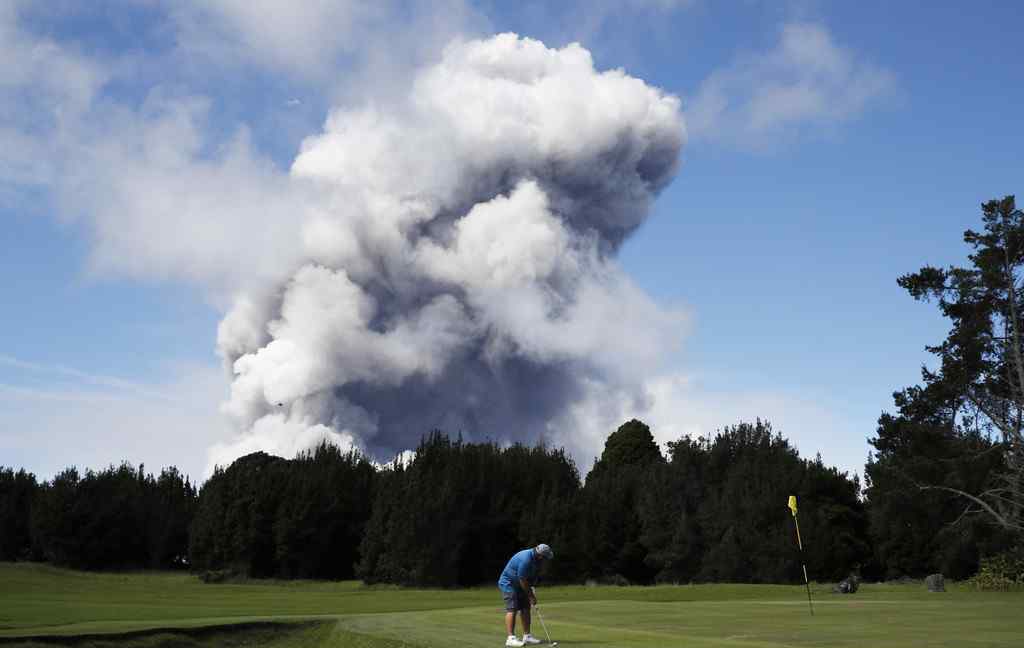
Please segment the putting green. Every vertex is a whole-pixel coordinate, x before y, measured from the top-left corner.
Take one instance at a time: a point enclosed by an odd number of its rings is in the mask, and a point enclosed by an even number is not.
[[[542,607],[552,637],[564,646],[738,646],[761,647],[798,646],[937,646],[1019,646],[1024,640],[1024,623],[1017,617],[1022,598],[1013,596],[1013,601],[917,600],[864,600],[820,601],[812,619],[805,606],[784,601],[715,601],[658,603],[616,600],[558,604]],[[425,646],[492,646],[501,641],[497,615],[490,609],[470,608],[341,619],[338,626],[364,635],[406,641]],[[538,624],[534,633],[543,636],[543,630]]]
[[[492,588],[445,591],[363,586],[357,583],[260,582],[206,586],[189,575],[156,573],[124,574],[87,574],[43,566],[0,563],[0,642],[23,646],[72,642],[79,647],[208,646],[227,645],[362,648],[496,646],[504,644],[499,594]],[[668,587],[552,587],[541,591],[541,609],[552,636],[562,646],[654,647],[693,646],[769,647],[788,646],[860,646],[904,648],[908,646],[1021,646],[1024,642],[1024,593],[978,593],[955,587],[945,594],[929,594],[921,584],[868,585],[852,596],[832,595],[822,585],[815,594],[815,617],[810,617],[803,588],[786,586],[712,585]],[[131,636],[85,639],[82,635],[103,635],[134,632]],[[306,625],[264,626],[258,622],[299,623]],[[543,636],[543,629],[535,618],[534,635]]]

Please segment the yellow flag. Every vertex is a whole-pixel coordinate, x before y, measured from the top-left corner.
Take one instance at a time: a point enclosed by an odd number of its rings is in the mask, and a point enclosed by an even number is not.
[[[791,495],[788,501],[788,505],[794,517],[797,515],[797,499],[795,495]]]

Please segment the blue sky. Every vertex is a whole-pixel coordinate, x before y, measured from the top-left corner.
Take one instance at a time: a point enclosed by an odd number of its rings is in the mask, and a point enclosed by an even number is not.
[[[432,59],[450,37],[514,31],[557,48],[578,39],[592,53],[598,70],[616,67],[680,97],[690,133],[680,172],[619,256],[624,271],[659,303],[685,309],[691,321],[667,367],[686,383],[686,397],[660,414],[687,420],[680,429],[705,432],[755,416],[769,418],[809,456],[819,451],[827,462],[860,472],[879,412],[891,407],[891,392],[917,380],[926,345],[940,340],[946,328],[931,306],[915,303],[896,286],[895,277],[925,265],[962,262],[962,230],[978,225],[980,202],[1019,191],[1024,169],[1020,107],[1024,102],[1018,28],[1024,11],[1014,3],[788,3],[625,0],[600,3],[447,3],[443,11],[410,1],[382,5],[367,15],[347,4],[275,36],[282,16],[191,10],[188,3],[15,3],[0,18],[0,41],[34,77],[0,76],[0,221],[5,225],[0,270],[8,279],[0,332],[0,464],[24,466],[46,477],[65,465],[100,466],[126,458],[153,467],[172,462],[201,477],[209,446],[234,434],[216,412],[229,383],[214,350],[225,304],[218,280],[197,279],[166,264],[112,262],[101,241],[112,226],[92,212],[96,198],[74,186],[65,151],[120,130],[121,120],[144,119],[153,93],[208,102],[196,156],[215,155],[243,131],[260,160],[287,170],[303,138],[319,131],[329,108],[395,92],[417,66]],[[806,77],[799,68],[779,69],[768,63],[793,25],[825,38],[824,45],[843,65]],[[766,86],[808,84],[821,102],[752,128],[751,97]],[[733,109],[701,122],[691,116],[717,79]],[[332,40],[301,42],[303,24],[338,20]],[[54,103],[75,106],[86,102],[78,124],[47,113]],[[52,49],[42,72],[30,56],[44,45]],[[94,131],[94,116],[111,121]]]

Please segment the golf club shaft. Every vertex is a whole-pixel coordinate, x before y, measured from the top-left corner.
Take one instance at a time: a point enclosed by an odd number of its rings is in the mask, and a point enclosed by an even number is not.
[[[550,633],[549,633],[538,605],[535,603],[533,607],[537,612],[538,617],[544,630],[545,634],[549,644],[554,645],[551,639]],[[534,597],[534,601],[536,601],[535,589],[531,587],[531,592]]]
[[[538,617],[545,632],[545,634],[549,644],[552,644],[551,638],[541,613],[538,606],[535,605],[534,608],[537,612]]]

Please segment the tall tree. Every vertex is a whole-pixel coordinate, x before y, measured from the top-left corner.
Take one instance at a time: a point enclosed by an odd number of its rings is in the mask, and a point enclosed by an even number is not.
[[[1013,195],[982,204],[983,231],[966,230],[963,241],[970,247],[969,266],[941,268],[926,266],[897,280],[916,300],[936,300],[941,313],[952,322],[947,338],[938,345],[926,347],[941,360],[937,371],[922,369],[924,388],[918,393],[934,396],[924,401],[928,404],[944,403],[938,410],[947,425],[966,425],[997,436],[1004,466],[982,489],[973,491],[941,484],[923,482],[922,488],[956,493],[1007,531],[1024,532],[1024,349],[1024,285],[1020,279],[1024,260],[1024,213],[1016,207]]]
[[[668,464],[654,463],[644,478],[638,505],[642,529],[640,541],[649,550],[645,562],[655,571],[655,582],[692,582],[699,571],[704,551],[704,540],[698,518],[698,513],[704,491],[706,455],[702,441],[684,437],[669,444],[669,460]]]
[[[275,516],[281,503],[287,476],[288,460],[258,452],[240,458],[225,469],[218,468],[201,489],[195,519],[191,528],[189,552],[191,565],[196,569],[219,569],[230,568],[253,577],[268,577],[276,575],[278,566],[274,535]]]
[[[16,472],[12,469],[0,467],[0,560],[8,561],[29,558],[31,549],[30,519],[32,503],[38,488],[35,476],[21,469]]]
[[[645,544],[644,530],[640,513],[643,496],[646,491],[644,485],[651,473],[661,475],[665,460],[647,425],[635,418],[623,424],[607,438],[602,454],[589,473],[582,493],[581,512],[582,540],[590,575],[606,579],[624,579],[630,582],[647,583],[652,582],[660,568],[647,560],[649,549]]]

